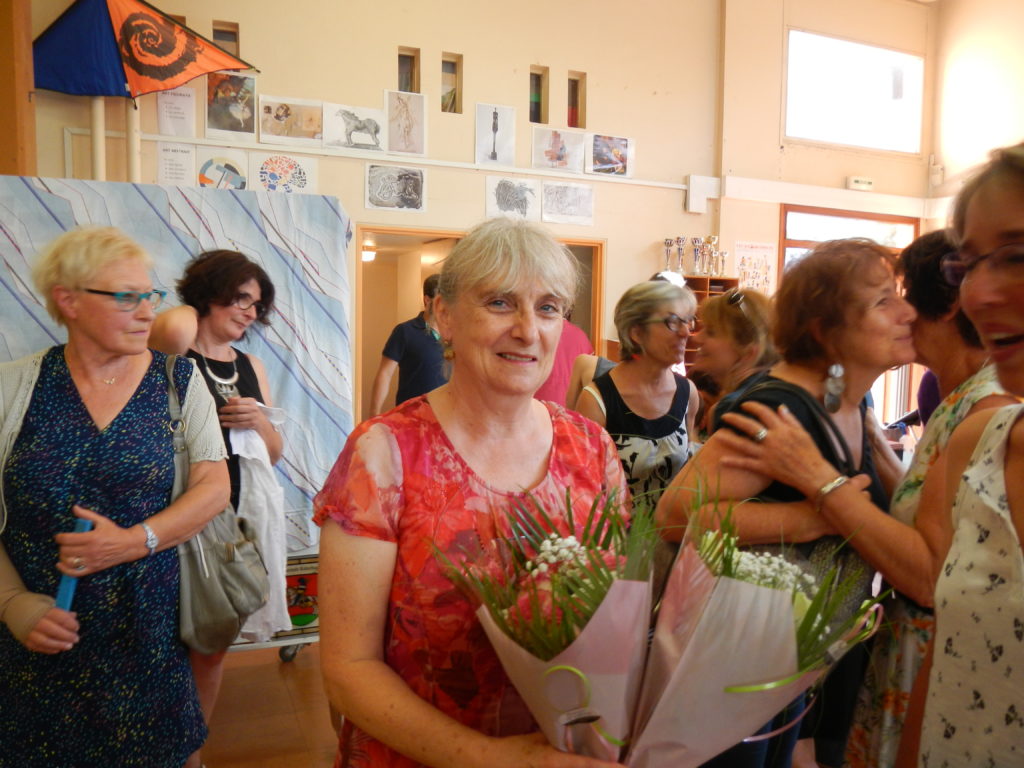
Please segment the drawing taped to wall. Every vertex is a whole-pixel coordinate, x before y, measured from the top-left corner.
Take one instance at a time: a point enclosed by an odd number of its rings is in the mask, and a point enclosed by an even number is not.
[[[541,185],[539,180],[494,176],[487,176],[486,181],[486,217],[491,218],[502,216],[537,221],[541,219]]]
[[[423,94],[387,90],[385,96],[387,119],[387,143],[388,151],[409,154],[424,155],[426,151],[425,112],[425,98]]]
[[[323,107],[324,147],[383,151],[386,146],[386,120],[384,110],[350,106],[328,102],[324,102]]]
[[[579,224],[589,226],[593,225],[593,189],[591,185],[566,182],[543,182],[542,220],[551,223]]]
[[[535,127],[533,131],[532,164],[533,168],[582,173],[584,165],[584,149],[585,135],[581,133]]]
[[[317,161],[311,158],[280,153],[254,153],[250,154],[249,184],[252,189],[290,193],[317,193]]]
[[[588,134],[585,169],[586,173],[602,174],[626,177],[631,177],[633,173],[633,164],[635,148],[632,139],[598,134]]]
[[[222,189],[246,189],[249,170],[247,153],[241,150],[200,145],[196,147],[196,159],[197,173],[196,182],[200,186]]]
[[[368,163],[366,167],[365,207],[369,209],[400,210],[423,212],[425,208],[425,174],[422,169],[398,166],[378,165]]]
[[[256,133],[256,102],[255,77],[233,73],[217,72],[207,75],[206,138],[238,141],[254,141]]]
[[[320,147],[322,143],[323,129],[322,125],[323,109],[322,102],[309,100],[289,99],[261,95],[259,99],[260,119],[260,142],[265,143],[304,145]]]
[[[478,164],[485,164],[511,166],[515,166],[515,108],[488,104],[476,104],[476,128],[475,159]]]

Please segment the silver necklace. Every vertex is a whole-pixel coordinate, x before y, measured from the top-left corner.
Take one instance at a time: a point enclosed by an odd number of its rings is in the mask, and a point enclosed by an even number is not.
[[[200,351],[199,354],[203,361],[206,373],[213,383],[218,394],[226,400],[231,397],[239,397],[239,392],[237,386],[239,375],[237,367],[237,357],[231,360],[233,372],[231,376],[227,378],[223,378],[214,373],[206,357]]]

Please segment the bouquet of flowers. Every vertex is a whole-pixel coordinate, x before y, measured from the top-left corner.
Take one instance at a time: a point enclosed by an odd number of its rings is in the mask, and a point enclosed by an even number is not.
[[[782,556],[740,548],[727,511],[716,528],[707,529],[692,521],[668,580],[647,662],[647,669],[626,763],[633,768],[660,766],[697,766],[749,736],[814,684],[853,646],[869,637],[878,626],[883,595],[864,602],[856,611],[844,610],[850,590],[859,582],[855,573],[841,579],[835,567],[818,579]]]
[[[741,550],[727,512],[716,528],[702,528],[692,521],[668,578],[650,645],[651,562],[657,538],[650,508],[635,508],[631,523],[620,513],[613,497],[594,504],[582,520],[575,520],[567,497],[566,518],[573,535],[563,535],[543,508],[521,504],[508,512],[512,533],[487,560],[455,563],[441,555],[452,579],[480,603],[477,614],[506,671],[550,742],[557,748],[609,760],[621,760],[633,768],[697,766],[753,733],[818,680],[846,651],[873,633],[880,612],[879,597],[844,615],[841,608],[855,579],[840,579],[835,568],[818,580],[781,556]]]
[[[596,500],[582,516],[576,515],[567,492],[565,518],[569,534],[562,533],[549,514],[534,499],[514,505],[508,514],[512,537],[498,543],[485,560],[456,563],[438,552],[452,579],[481,604],[477,614],[506,671],[550,742],[559,749],[611,760],[617,759],[630,731],[643,672],[649,624],[651,558],[657,538],[650,509],[635,509],[631,519],[623,514],[614,494]]]

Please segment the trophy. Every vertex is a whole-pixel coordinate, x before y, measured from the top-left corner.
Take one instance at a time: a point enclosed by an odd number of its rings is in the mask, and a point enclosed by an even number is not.
[[[676,270],[680,275],[684,275],[684,249],[686,241],[684,237],[680,236],[675,238],[675,242],[677,254]]]
[[[664,271],[670,271],[671,267],[671,259],[672,247],[675,241],[671,238],[665,238],[663,242],[665,250],[665,264]]]
[[[699,275],[703,274],[701,270],[701,261],[700,254],[703,241],[701,237],[691,237],[690,241],[693,249],[694,274]]]

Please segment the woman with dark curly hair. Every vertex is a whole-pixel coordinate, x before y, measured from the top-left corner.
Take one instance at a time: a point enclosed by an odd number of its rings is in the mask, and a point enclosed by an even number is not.
[[[268,415],[272,401],[265,367],[258,358],[241,351],[232,345],[241,340],[254,322],[268,325],[275,294],[274,287],[263,268],[237,251],[215,250],[202,253],[189,263],[176,288],[182,305],[160,314],[154,323],[150,344],[164,352],[186,355],[194,360],[215,400],[228,458],[232,503],[241,513],[245,500],[237,446],[233,450],[230,435],[231,430],[253,430],[263,439],[270,465],[277,463],[282,451],[282,437]],[[192,663],[204,715],[209,722],[222,679],[224,652],[208,655],[192,651]]]

